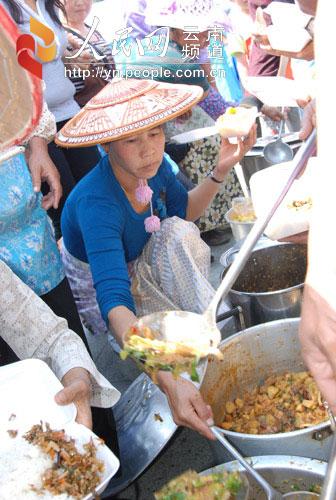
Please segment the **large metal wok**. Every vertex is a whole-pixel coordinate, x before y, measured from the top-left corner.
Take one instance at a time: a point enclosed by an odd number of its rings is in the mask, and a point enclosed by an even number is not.
[[[310,459],[302,457],[273,455],[274,456],[256,456],[252,457],[248,460],[258,472],[262,474],[270,483],[274,487],[283,493],[298,490],[310,490],[322,485],[324,477],[326,473],[327,464],[319,460]],[[216,466],[201,473],[202,474],[216,473],[224,471],[231,472],[237,470],[243,474],[245,473],[244,469],[235,461],[233,461]],[[265,500],[265,495],[249,476],[250,491],[249,500]]]
[[[222,342],[219,347],[224,356],[222,360],[209,359],[202,383],[201,391],[206,402],[211,405],[217,427],[223,415],[225,402],[234,398],[253,388],[271,374],[279,374],[288,371],[301,371],[305,368],[300,352],[300,347],[297,333],[298,329],[299,319],[285,319],[258,325],[238,333]],[[243,434],[225,430],[218,427],[241,452],[245,456],[278,454],[283,455],[294,455],[319,459],[327,461],[330,455],[331,441],[331,430],[328,422],[301,430],[285,433],[261,435]],[[216,444],[216,453],[220,461],[228,459],[221,447]]]

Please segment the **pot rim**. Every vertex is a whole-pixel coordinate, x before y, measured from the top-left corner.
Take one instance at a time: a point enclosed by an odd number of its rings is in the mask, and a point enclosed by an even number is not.
[[[276,439],[291,438],[318,431],[330,426],[330,420],[325,421],[305,428],[288,432],[265,434],[249,434],[236,432],[224,429],[215,424],[217,429],[231,437],[235,437],[245,439],[251,439],[259,441],[263,439]],[[248,334],[253,335],[255,331],[259,331],[262,326],[268,325],[266,326],[289,325],[294,324],[299,325],[301,319],[299,318],[291,318],[281,319],[253,326],[240,331],[231,336],[226,339],[222,340],[218,347],[225,346],[239,340],[240,337],[248,335]]]
[[[285,293],[290,292],[296,289],[303,288],[304,286],[304,282],[301,283],[296,285],[294,285],[291,287],[279,290],[277,290],[269,292],[245,292],[237,290],[231,288],[230,293],[232,293],[247,296],[263,296],[272,296],[277,294],[281,294]]]
[[[237,290],[232,287],[229,292],[234,294],[239,295],[253,297],[257,297],[274,296],[281,293],[281,294],[294,291],[296,289],[303,288],[304,284],[304,280],[303,282],[292,286],[287,288],[282,289],[269,292],[246,292]],[[255,252],[261,251],[266,249],[288,245],[296,246],[300,244],[288,242],[277,242],[273,240],[266,239],[265,241],[266,245],[259,248],[255,247],[251,255]],[[221,280],[223,280],[225,274],[231,266],[232,262],[225,266],[221,273]],[[234,253],[238,253],[241,247],[239,247],[231,254],[229,255],[230,250],[226,251],[224,255],[227,256],[227,255],[231,256]]]
[[[227,211],[224,216],[226,220],[229,224],[240,225],[249,226],[253,226],[255,223],[257,219],[256,219],[253,221],[239,221],[231,220],[230,215],[230,211],[231,213],[233,212],[233,208],[232,208]]]
[[[305,428],[293,431],[287,432],[268,434],[255,434],[241,433],[224,429],[216,424],[215,427],[224,434],[233,438],[236,437],[242,439],[252,439],[257,441],[263,439],[265,440],[289,438],[299,437],[303,435],[308,434],[322,430],[329,426],[330,426],[330,421],[328,420]]]

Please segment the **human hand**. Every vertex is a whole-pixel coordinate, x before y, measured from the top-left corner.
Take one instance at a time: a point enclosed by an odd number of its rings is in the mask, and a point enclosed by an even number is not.
[[[304,232],[289,236],[290,237],[283,238],[278,241],[285,242],[296,244],[307,244],[308,242],[308,231],[304,231]]]
[[[315,99],[312,99],[304,108],[304,112],[301,124],[301,129],[299,133],[299,139],[301,140],[305,140],[310,134],[316,126],[316,103]]]
[[[282,56],[289,58],[304,60],[310,61],[314,60],[315,56],[314,51],[314,42],[310,41],[303,49],[297,52],[283,51],[277,50],[272,48],[268,39],[267,35],[255,35],[253,38],[254,42],[265,52],[270,55],[281,57]]]
[[[312,39],[302,50],[296,52],[282,51],[273,49],[270,43],[267,33],[267,24],[263,10],[261,7],[258,7],[256,14],[256,21],[254,25],[253,42],[269,55],[280,56],[291,58],[306,60],[312,60],[315,58],[314,51],[314,43]]]
[[[327,401],[332,412],[336,414],[336,312],[316,290],[306,283],[305,287],[299,331],[299,337],[302,349],[302,354],[308,368],[311,372],[320,390]]]
[[[281,120],[286,118],[286,113],[281,112],[281,110],[276,107],[269,106],[264,104],[261,109],[261,112],[266,116],[272,120],[278,122]]]
[[[185,123],[186,122],[191,118],[192,114],[192,110],[188,110],[183,114],[179,116],[175,119],[176,123],[181,124]]]
[[[176,378],[169,372],[160,371],[157,375],[158,384],[167,397],[174,420],[176,424],[188,427],[198,432],[205,437],[214,441],[215,438],[209,427],[213,422],[211,407],[205,404],[200,393],[192,383],[180,377]]]
[[[49,193],[42,198],[42,207],[46,210],[52,207],[56,209],[62,196],[62,189],[59,172],[50,157],[48,153],[46,140],[40,137],[34,136],[29,140],[29,149],[27,152],[27,162],[31,174],[33,186],[35,192],[40,192],[41,188],[41,183],[45,182],[49,185],[50,189]]]
[[[91,385],[89,373],[83,368],[77,367],[69,370],[62,379],[63,389],[56,394],[55,399],[56,403],[63,406],[72,403],[74,403],[77,409],[77,413],[76,422],[80,424],[84,425],[90,429],[92,428],[92,417],[90,403],[91,389]]]
[[[230,143],[228,139],[222,138],[218,161],[217,165],[214,170],[214,176],[220,180],[224,179],[227,174],[233,166],[237,164],[253,146],[256,141],[256,125],[253,125],[248,135],[244,138],[237,138],[237,144]]]
[[[67,33],[67,36],[69,48],[67,48],[63,56],[64,60],[68,66],[70,65],[74,68],[83,71],[89,68],[93,59],[90,50],[86,48],[84,48],[80,55],[75,58],[72,57],[78,52],[78,50],[82,47],[83,43],[78,37],[71,33]]]

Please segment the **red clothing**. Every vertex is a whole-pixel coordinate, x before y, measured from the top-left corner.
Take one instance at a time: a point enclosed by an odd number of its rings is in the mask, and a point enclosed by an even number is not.
[[[278,56],[273,56],[266,53],[264,51],[254,44],[252,44],[252,48],[250,54],[248,72],[248,76],[276,76],[278,72],[280,59]],[[256,11],[258,7],[265,8],[273,1],[271,0],[248,0],[248,3],[250,14],[254,21],[256,16]],[[277,0],[286,3],[294,3],[294,0]],[[269,18],[269,24],[272,22]]]

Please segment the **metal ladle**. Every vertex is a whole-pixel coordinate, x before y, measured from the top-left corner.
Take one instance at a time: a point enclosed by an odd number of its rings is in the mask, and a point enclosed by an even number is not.
[[[267,496],[267,500],[281,500],[285,499],[290,500],[312,500],[315,498],[319,498],[319,495],[311,493],[306,491],[298,492],[291,492],[284,495],[272,487],[243,457],[237,450],[216,427],[212,427],[211,429],[213,433],[216,438],[234,457],[248,472],[265,492]]]
[[[271,142],[264,147],[263,154],[266,161],[271,165],[280,163],[292,160],[294,155],[293,156],[293,151],[289,145],[283,142],[281,137],[283,131],[284,119],[282,119],[280,123],[279,131],[278,136],[276,140]]]
[[[283,500],[283,495],[272,487],[252,466],[248,463],[236,449],[223,435],[216,427],[211,427],[212,432],[216,438],[234,457],[249,473],[254,479],[262,488],[266,492],[267,500]]]
[[[293,182],[305,166],[309,158],[315,150],[316,134],[314,130],[300,148],[293,161],[293,169],[289,178],[269,212],[263,216],[258,218],[244,242],[205,312],[201,314],[185,311],[172,311],[158,312],[145,316],[137,321],[136,325],[140,330],[145,326],[150,328],[157,339],[167,341],[173,341],[183,343],[189,346],[194,346],[201,351],[203,350],[202,356],[206,356],[212,348],[217,346],[222,338],[216,323],[216,315],[218,304],[228,293],[249,257],[255,245],[278,207],[284,198]]]

